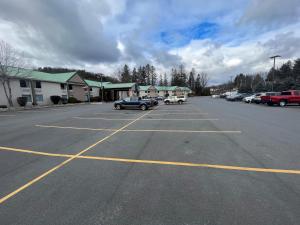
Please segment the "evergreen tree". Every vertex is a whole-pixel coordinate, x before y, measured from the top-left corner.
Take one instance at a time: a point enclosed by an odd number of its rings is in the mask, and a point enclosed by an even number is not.
[[[129,67],[125,64],[123,68],[123,71],[121,73],[121,82],[127,83],[125,82],[130,82],[132,81],[132,77],[130,73]]]
[[[138,79],[139,81],[138,71],[137,73],[135,66],[132,72],[132,82],[134,82],[138,83],[139,82]]]
[[[157,80],[157,75],[155,71],[155,67],[154,66],[150,66],[150,84],[154,86],[155,84],[156,86]]]
[[[146,85],[147,83],[146,78],[146,74],[145,67],[141,67],[141,65],[138,70],[138,74],[139,80],[138,78],[139,82],[137,82],[141,85]]]
[[[148,63],[145,67],[146,85],[150,85],[151,83],[151,69],[149,64]]]
[[[293,72],[292,63],[289,59],[289,61],[283,64],[279,70],[280,74],[279,72],[279,78],[280,80],[285,79],[291,77],[293,77]]]
[[[163,84],[164,86],[168,86],[168,82],[167,75],[168,74],[164,73],[164,77]]]
[[[295,60],[294,64],[293,69],[292,71],[294,80],[295,80],[300,82],[300,58],[299,58]]]
[[[190,73],[189,75],[188,82],[188,87],[192,90],[194,91],[195,89],[195,69],[193,68]]]
[[[161,74],[160,73],[159,80],[159,86],[163,86],[164,84],[163,79]]]

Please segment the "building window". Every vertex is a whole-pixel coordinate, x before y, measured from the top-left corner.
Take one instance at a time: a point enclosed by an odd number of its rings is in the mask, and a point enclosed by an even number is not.
[[[93,89],[94,88],[90,87],[90,91],[93,91]]]
[[[22,97],[26,97],[27,98],[27,102],[32,102],[32,99],[31,95],[22,95]]]
[[[66,89],[66,85],[62,83],[60,84],[61,90],[65,90]]]
[[[62,95],[63,100],[64,99],[68,99],[67,95]]]
[[[70,84],[69,83],[68,88],[69,90],[73,90],[73,86]]]
[[[41,81],[35,81],[35,88],[39,88],[40,90],[41,86]]]
[[[159,91],[156,92],[159,93]]]
[[[36,101],[39,102],[43,102],[43,95],[36,95]]]
[[[29,87],[29,82],[25,80],[20,80],[20,87],[25,88]]]

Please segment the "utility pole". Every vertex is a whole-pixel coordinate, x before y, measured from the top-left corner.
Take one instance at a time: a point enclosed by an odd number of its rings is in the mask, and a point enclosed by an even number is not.
[[[282,57],[280,55],[276,55],[269,58],[274,60],[273,67],[273,72],[272,76],[273,74],[272,79],[272,92],[274,88],[274,84],[275,72],[275,68],[276,58]]]

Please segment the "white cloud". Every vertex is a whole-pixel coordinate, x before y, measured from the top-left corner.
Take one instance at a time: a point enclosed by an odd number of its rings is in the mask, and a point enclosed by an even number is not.
[[[272,64],[268,58],[271,54],[280,54],[284,57],[279,60],[279,64],[291,58],[299,57],[300,26],[299,22],[300,16],[299,0],[263,0],[218,0],[214,1],[194,0],[171,0],[167,1],[155,0],[79,0],[72,4],[68,4],[64,1],[57,0],[47,1],[33,0],[31,4],[26,3],[15,0],[2,0],[0,4],[0,39],[4,39],[18,49],[24,52],[34,66],[60,66],[90,70],[91,71],[112,74],[125,63],[132,67],[150,63],[154,64],[160,73],[169,72],[171,67],[184,63],[187,69],[195,68],[199,71],[204,71],[210,74],[213,82],[221,82],[240,72],[248,73],[268,70]],[[205,39],[192,40],[187,45],[175,48],[160,40],[160,35],[164,30],[172,36],[172,30],[183,30],[206,22],[210,22],[217,25],[218,31],[213,37],[209,36]]]
[[[299,43],[300,39],[299,31],[292,32],[299,24],[297,25],[292,25],[289,27],[285,27],[279,30],[266,33],[263,34],[250,41],[245,41],[237,45],[232,45],[231,43],[217,44],[212,40],[208,39],[204,40],[194,40],[186,46],[171,50],[170,53],[181,57],[187,69],[195,68],[197,70],[206,72],[210,74],[213,83],[227,81],[231,75],[235,75],[239,73],[251,73],[268,71],[271,67],[272,63],[268,57],[274,54],[280,54],[284,57],[278,61],[278,66],[289,59],[299,57],[300,47]]]

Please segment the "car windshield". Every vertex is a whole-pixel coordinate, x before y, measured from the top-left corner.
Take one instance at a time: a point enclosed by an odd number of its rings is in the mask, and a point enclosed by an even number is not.
[[[291,95],[291,92],[281,92],[281,95]]]
[[[130,97],[125,98],[123,100],[127,102],[130,102],[131,101]]]

